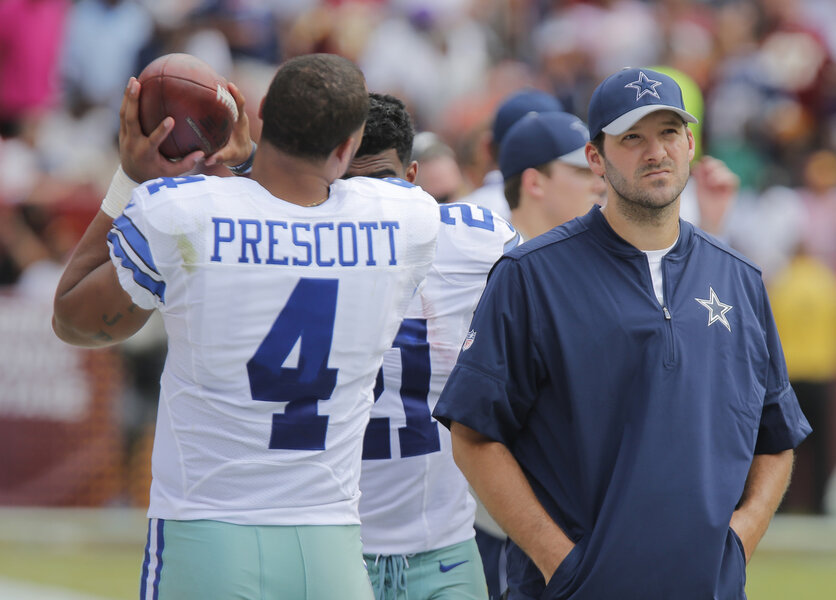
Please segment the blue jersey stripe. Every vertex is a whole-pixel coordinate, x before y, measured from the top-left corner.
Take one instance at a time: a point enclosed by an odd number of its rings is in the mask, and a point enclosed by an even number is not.
[[[165,544],[164,533],[164,519],[157,519],[157,543],[156,554],[157,562],[154,579],[153,600],[158,600],[159,594],[159,584],[163,561],[162,556]]]
[[[108,241],[113,249],[114,255],[121,259],[122,266],[133,271],[133,278],[136,283],[146,289],[151,293],[158,297],[161,302],[165,302],[165,291],[166,285],[164,282],[155,280],[141,269],[141,267],[134,262],[122,246],[121,239],[115,232],[111,231],[108,235]]]
[[[153,520],[149,520],[146,540],[146,544],[141,574],[140,591],[140,595],[139,593],[140,600],[145,600],[147,588],[147,581],[150,558],[151,530],[151,527]]]
[[[390,183],[406,188],[412,188],[417,186],[401,178],[395,177],[386,177],[380,180]]]
[[[147,265],[148,269],[160,275],[153,259],[147,239],[144,236],[136,227],[132,220],[123,214],[114,221],[114,227],[120,231],[125,240],[130,246],[139,258]]]

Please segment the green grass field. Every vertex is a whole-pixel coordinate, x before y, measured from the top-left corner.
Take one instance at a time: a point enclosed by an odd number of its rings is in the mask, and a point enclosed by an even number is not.
[[[47,548],[35,546],[13,547],[3,544],[0,548],[0,576],[81,592],[109,600],[136,600],[138,596],[138,584],[142,547],[122,546],[67,548]],[[751,562],[748,572],[747,594],[750,600],[824,600],[836,598],[836,553],[796,553],[763,551],[758,553]]]
[[[74,547],[70,546],[46,547],[39,545],[15,545],[1,544],[0,549],[0,576],[10,579],[26,581],[48,586],[81,592],[109,600],[137,600],[142,557],[144,546],[120,545]]]
[[[752,559],[747,570],[747,595],[750,600],[821,600],[836,599],[836,553],[782,552],[759,550]]]
[[[27,514],[13,521],[0,518],[0,532],[7,533],[14,529],[31,533],[24,539],[17,535],[12,539],[0,535],[0,598],[4,598],[1,579],[34,583],[39,585],[69,590],[101,600],[137,600],[139,578],[145,539],[141,516],[127,520],[120,514],[116,520],[92,521],[90,515],[72,516],[72,528],[65,520],[53,521],[45,517],[34,520],[35,515]],[[750,600],[836,600],[836,521],[829,520],[783,519],[775,522],[749,565],[748,572],[747,593]],[[41,595],[27,595],[25,600],[53,600],[54,595],[48,591]],[[125,531],[114,531],[121,526]]]

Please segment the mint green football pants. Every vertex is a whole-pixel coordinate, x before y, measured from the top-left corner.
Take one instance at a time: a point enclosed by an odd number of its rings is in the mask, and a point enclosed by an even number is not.
[[[373,593],[363,560],[359,526],[247,526],[207,520],[185,521],[149,519],[148,537],[140,585],[140,600],[332,600],[340,598],[363,600],[372,600]]]
[[[488,591],[481,557],[474,539],[435,550],[411,555],[364,555],[375,595],[376,600],[488,600]]]

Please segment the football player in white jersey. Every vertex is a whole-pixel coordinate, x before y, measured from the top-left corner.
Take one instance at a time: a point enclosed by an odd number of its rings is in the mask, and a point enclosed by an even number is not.
[[[379,600],[487,599],[487,585],[473,530],[475,504],[466,481],[453,461],[449,433],[430,414],[466,338],[468,326],[492,265],[504,252],[520,243],[519,235],[504,219],[477,205],[456,203],[439,205],[441,225],[436,256],[420,295],[413,300],[391,350],[386,353],[375,391],[375,403],[364,441],[360,507],[364,553],[375,592]],[[389,95],[371,94],[371,106],[362,145],[345,176],[397,177],[413,181],[418,165],[410,160],[413,133],[411,120],[401,101]]]
[[[123,101],[120,146],[124,172],[118,172],[100,211],[77,248],[55,293],[54,328],[61,339],[77,345],[98,346],[117,342],[133,334],[156,308],[162,314],[169,341],[154,444],[148,538],[141,582],[141,597],[161,600],[286,598],[312,600],[373,597],[363,563],[358,510],[362,442],[384,353],[391,347],[407,307],[433,260],[439,222],[437,204],[419,188],[367,178],[340,180],[359,145],[369,104],[363,75],[351,62],[333,55],[306,55],[281,64],[258,111],[264,126],[249,178],[222,178],[197,175],[150,180],[134,189],[135,181],[188,170],[202,157],[197,153],[176,164],[166,164],[157,149],[173,123],[169,118],[147,138],[140,132],[137,117],[138,81],[131,79]]]

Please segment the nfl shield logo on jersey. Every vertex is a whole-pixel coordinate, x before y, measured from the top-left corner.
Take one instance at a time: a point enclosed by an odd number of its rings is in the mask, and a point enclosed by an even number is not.
[[[468,350],[472,345],[475,339],[476,335],[476,330],[470,330],[467,334],[462,347],[462,351]]]

